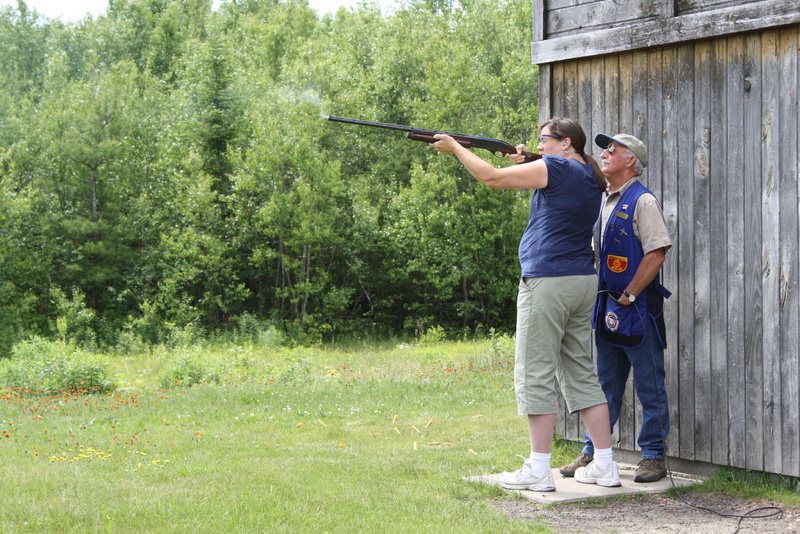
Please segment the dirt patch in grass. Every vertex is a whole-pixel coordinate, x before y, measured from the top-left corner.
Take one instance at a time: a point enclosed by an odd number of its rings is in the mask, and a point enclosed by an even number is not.
[[[800,508],[783,506],[765,501],[748,501],[729,496],[706,493],[692,493],[684,497],[691,505],[680,498],[654,494],[638,494],[618,500],[567,503],[556,505],[544,505],[523,499],[509,500],[499,500],[492,503],[496,508],[518,520],[543,520],[556,531],[563,534],[583,534],[592,533],[615,534],[734,534],[737,530],[741,534],[800,534]],[[747,518],[740,521],[737,517],[724,517],[703,508],[715,510],[723,514],[743,515],[752,510],[751,515],[758,516],[775,515],[763,518]],[[783,510],[770,509],[754,510],[759,508],[775,506]]]

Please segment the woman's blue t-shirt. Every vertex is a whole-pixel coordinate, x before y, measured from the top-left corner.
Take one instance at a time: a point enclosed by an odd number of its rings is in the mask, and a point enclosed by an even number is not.
[[[548,277],[595,274],[591,244],[593,228],[599,214],[602,194],[594,177],[592,165],[555,155],[546,155],[543,159],[548,169],[548,186],[542,189],[535,190],[531,202],[529,221],[519,245],[519,255],[522,277]]]

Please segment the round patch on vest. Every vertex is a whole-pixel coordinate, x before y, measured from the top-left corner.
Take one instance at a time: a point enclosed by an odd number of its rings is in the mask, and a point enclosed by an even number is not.
[[[619,327],[619,319],[616,313],[612,312],[607,312],[605,317],[605,321],[606,327],[609,331],[616,332]]]

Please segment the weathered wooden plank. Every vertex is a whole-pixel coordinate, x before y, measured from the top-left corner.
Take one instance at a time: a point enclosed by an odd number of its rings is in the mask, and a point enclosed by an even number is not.
[[[642,86],[636,89],[640,95],[635,104],[636,113],[641,116],[637,118],[638,132],[642,135],[641,139],[646,140],[649,160],[646,186],[657,196],[660,202],[663,198],[663,174],[662,163],[664,155],[663,146],[663,109],[661,101],[663,97],[663,74],[662,65],[663,57],[660,49],[648,52],[636,52],[635,69],[646,73],[640,82]]]
[[[532,36],[534,42],[544,40],[546,37],[545,27],[546,13],[546,8],[544,2],[541,0],[537,0],[533,2],[533,10],[532,14],[533,30]],[[549,10],[553,8],[548,5]]]
[[[660,16],[663,18],[671,18],[677,15],[677,8],[674,1],[670,0],[663,0],[658,2],[660,6]]]
[[[724,6],[744,4],[752,0],[678,0],[675,2],[677,11],[680,13],[706,11],[713,8]]]
[[[729,462],[721,461],[721,465],[728,464],[741,468],[746,467],[746,450],[745,446],[746,422],[744,415],[746,411],[745,361],[745,342],[744,338],[746,315],[743,305],[745,301],[744,259],[745,255],[744,180],[737,177],[745,167],[745,142],[743,132],[744,100],[745,88],[743,68],[744,39],[741,35],[728,38],[728,66],[726,74],[727,136],[727,154],[728,172],[726,176],[727,200],[723,206],[727,211],[726,228],[728,256],[727,263],[728,316],[727,320],[728,410],[726,417],[729,427]]]
[[[714,244],[711,233],[709,208],[710,200],[710,139],[711,89],[713,82],[711,68],[711,49],[709,41],[699,41],[695,47],[694,62],[694,76],[693,167],[692,173],[694,202],[692,207],[694,214],[690,219],[682,217],[682,221],[690,221],[694,237],[691,244],[682,241],[682,245],[694,246],[693,263],[685,265],[694,272],[693,293],[681,294],[687,304],[691,297],[694,302],[694,346],[689,349],[694,359],[694,436],[695,460],[711,461],[711,432],[712,428],[711,413],[712,390],[710,332],[710,309],[712,299],[720,296],[711,294],[711,248]]]
[[[567,117],[575,119],[577,114],[578,104],[578,90],[577,69],[576,62],[573,61],[564,63],[564,79],[563,83],[564,97],[565,101],[561,116]]]
[[[606,75],[604,81],[605,86],[604,91],[605,101],[603,121],[604,125],[604,133],[612,135],[620,132],[619,104],[620,104],[619,84],[620,72],[619,55],[613,55],[604,57]]]
[[[607,102],[607,96],[604,90],[604,81],[606,76],[605,67],[605,62],[603,58],[590,58],[592,75],[592,91],[593,95],[591,112],[592,116],[592,124],[591,129],[586,132],[589,138],[586,152],[594,157],[594,159],[601,165],[600,156],[602,150],[594,144],[594,135],[605,132],[607,128],[604,118],[604,113]]]
[[[781,428],[783,432],[782,440],[781,473],[800,477],[800,340],[800,259],[798,251],[800,242],[800,222],[798,218],[798,175],[800,168],[799,130],[800,124],[797,93],[800,82],[798,75],[798,53],[800,26],[779,31],[779,99],[780,111],[779,138],[781,170],[780,175],[779,227],[780,231],[779,276],[780,372],[781,385],[780,410]]]
[[[677,111],[681,118],[676,124],[677,148],[675,155],[678,161],[677,168],[679,229],[675,248],[679,277],[677,291],[679,341],[678,345],[679,365],[679,423],[680,433],[679,437],[680,457],[695,460],[695,400],[694,361],[695,357],[694,336],[694,246],[695,238],[694,187],[694,133],[694,46],[689,44],[678,47],[676,52],[677,84],[675,94]]]
[[[763,405],[763,328],[761,274],[762,240],[761,167],[762,163],[761,146],[761,109],[762,87],[761,58],[761,37],[757,34],[749,34],[745,39],[743,70],[744,82],[743,146],[744,156],[743,176],[745,201],[743,210],[744,228],[744,267],[745,297],[742,312],[745,316],[744,340],[745,344],[745,396],[746,400],[745,427],[746,469],[763,470],[763,436],[764,428]]]
[[[561,63],[552,65],[551,70],[551,81],[552,93],[550,113],[545,118],[545,120],[555,116],[559,116],[563,115],[566,108],[566,92],[564,76],[564,63]]]
[[[543,64],[572,59],[667,45],[707,38],[753,31],[773,27],[800,23],[800,14],[796,2],[785,0],[761,0],[754,2],[668,18],[662,18],[642,23],[634,23],[624,26],[603,28],[603,21],[596,21],[594,26],[582,28],[581,32],[532,42],[532,63]]]
[[[576,6],[587,2],[587,0],[547,0],[547,9],[551,10],[560,9],[573,6]],[[597,0],[595,0],[589,0],[593,2]],[[535,1],[534,3],[540,3]]]
[[[553,67],[550,65],[541,65],[538,67],[539,75],[539,116],[538,124],[541,124],[552,114],[554,89],[552,79],[552,71]]]
[[[578,70],[574,61],[568,61],[564,63],[564,80],[563,84],[564,96],[564,107],[561,111],[561,116],[574,119],[578,112]]]
[[[710,409],[705,410],[705,417],[709,419],[711,453],[710,461],[724,466],[728,461],[729,443],[728,399],[729,394],[728,367],[728,305],[730,301],[727,271],[728,266],[727,227],[727,181],[729,177],[727,134],[728,130],[727,85],[728,55],[726,38],[711,41],[709,64],[710,83],[708,159],[709,163],[708,181],[709,191],[709,239],[708,243],[709,277],[709,308],[710,318],[708,332],[710,339]],[[732,175],[739,173],[737,168]]]
[[[676,102],[676,91],[679,84],[676,51],[673,47],[662,52],[663,86],[660,99],[654,98],[656,105],[662,106],[661,139],[663,156],[661,165],[662,185],[662,209],[673,244],[677,244],[678,236],[678,204],[679,192],[677,162],[678,146],[678,122],[683,120]],[[680,451],[678,436],[680,435],[679,400],[679,383],[680,375],[678,318],[679,314],[678,290],[679,278],[677,246],[668,251],[663,271],[662,283],[674,294],[666,303],[664,309],[668,344],[665,354],[666,387],[668,392],[668,400],[671,429],[667,444],[670,455],[678,456]]]
[[[763,202],[762,223],[763,322],[765,334],[763,338],[764,408],[764,468],[771,472],[780,472],[782,448],[782,432],[780,414],[780,404],[781,400],[779,315],[780,245],[780,146],[782,142],[780,135],[780,125],[782,121],[780,114],[780,65],[778,61],[778,36],[776,31],[764,32],[762,39],[762,63],[764,86],[762,102],[762,117],[764,128],[762,135],[762,148],[761,197]]]
[[[633,62],[631,53],[623,53],[618,56],[618,75],[616,79],[618,86],[617,111],[618,129],[614,129],[614,133],[625,132],[630,134],[633,121]],[[636,439],[641,422],[641,409],[635,395],[632,376],[628,380],[626,393],[623,399],[618,428],[620,444],[626,449],[632,450],[636,448]]]
[[[578,79],[577,84],[577,92],[578,96],[577,107],[575,118],[582,126],[587,137],[587,142],[585,146],[581,147],[586,153],[591,153],[591,134],[593,126],[593,103],[594,97],[592,81],[592,60],[587,59],[576,61],[576,70]]]
[[[631,71],[630,78],[631,93],[630,98],[630,117],[626,119],[629,125],[624,128],[626,132],[635,136],[645,143],[648,153],[648,158],[655,153],[650,145],[647,133],[647,110],[648,88],[647,52],[637,51],[630,54],[622,55],[630,58]],[[654,165],[653,160],[649,160],[648,164],[641,181],[649,188],[653,183],[658,186],[660,182],[660,169]],[[643,420],[643,413],[641,405],[636,397],[633,389],[630,389],[630,398],[634,402],[636,422],[636,439]],[[663,415],[668,418],[668,413]]]
[[[594,27],[601,21],[604,25],[613,24],[628,23],[636,21],[640,22],[644,19],[652,19],[661,15],[660,5],[649,0],[638,0],[621,3],[615,0],[602,0],[560,8],[548,4],[546,30],[548,38],[556,37],[562,34],[567,34],[587,28]]]
[[[648,53],[641,51],[636,51],[631,54],[632,70],[632,101],[630,133],[644,142],[648,150],[648,158],[653,150],[650,144],[648,136],[648,118],[647,113],[648,91],[649,84],[648,83],[649,74],[648,69]],[[652,183],[651,178],[648,173],[648,179],[646,183],[649,187]],[[656,177],[652,179],[656,181],[660,179],[659,173],[655,173]],[[648,167],[653,163],[653,160],[649,160]]]

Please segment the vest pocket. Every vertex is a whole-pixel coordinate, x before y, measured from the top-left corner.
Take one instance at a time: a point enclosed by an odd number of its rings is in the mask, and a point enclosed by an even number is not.
[[[605,295],[602,309],[596,318],[596,331],[609,343],[623,347],[632,348],[640,346],[644,339],[644,322],[648,311],[639,309],[635,304],[627,306],[622,305],[609,295]]]

